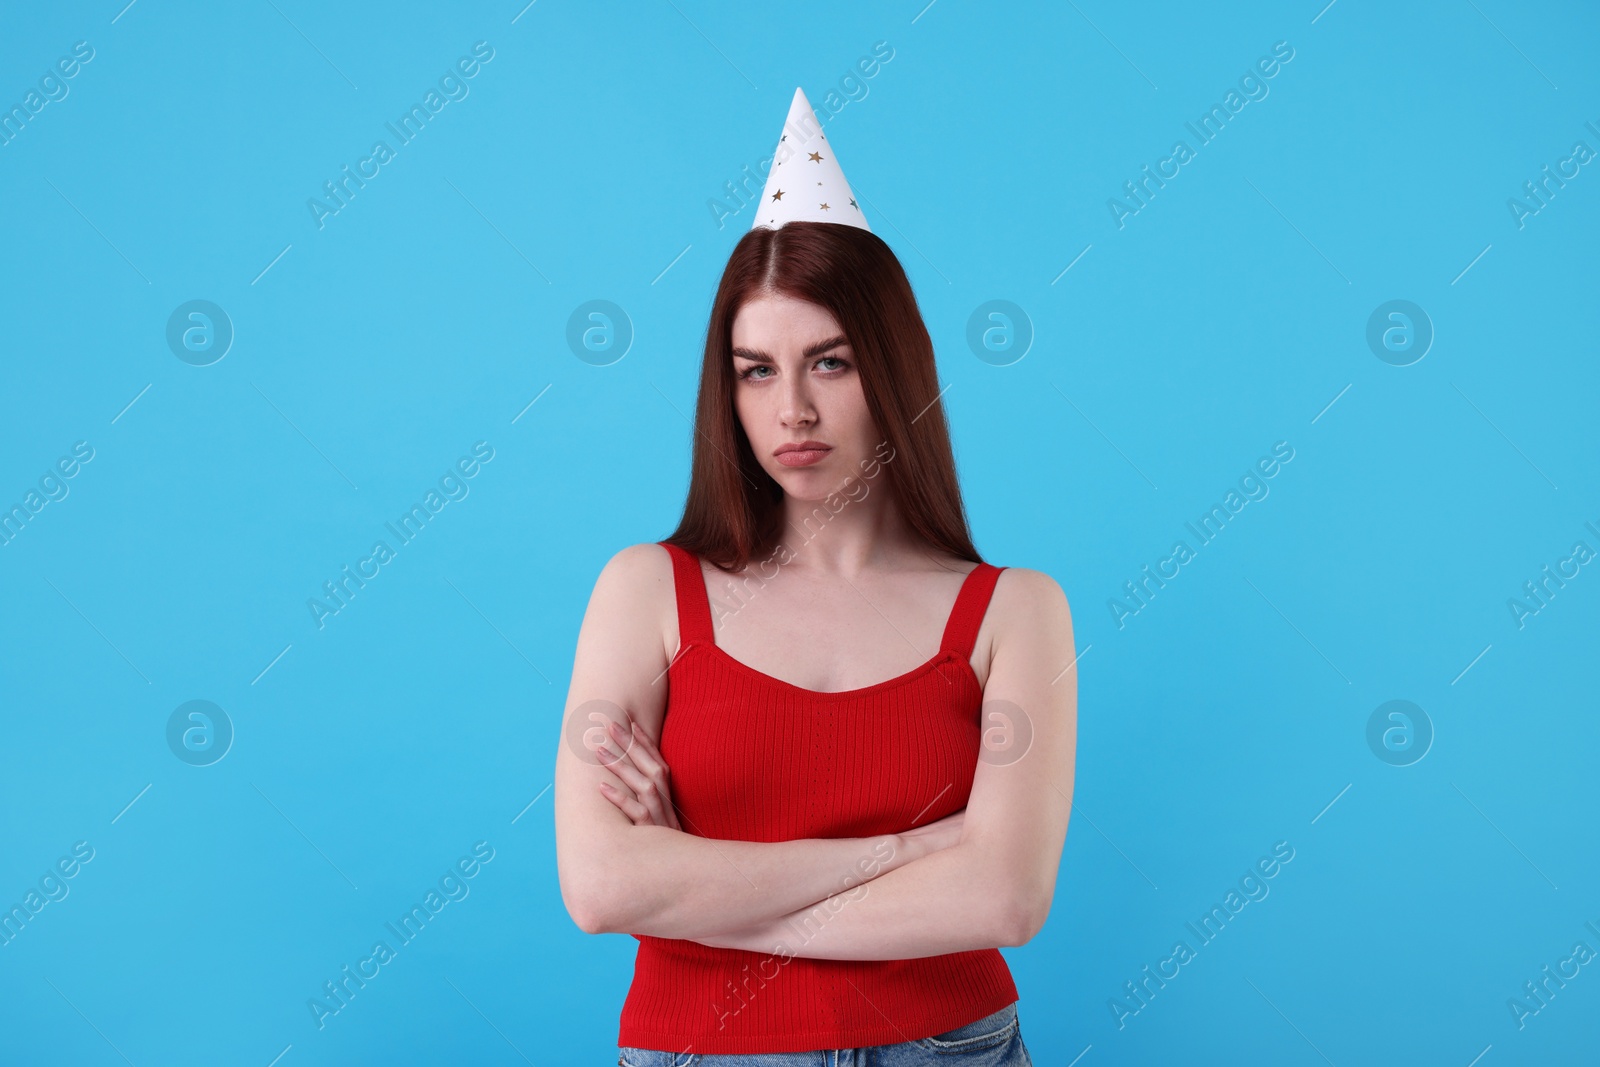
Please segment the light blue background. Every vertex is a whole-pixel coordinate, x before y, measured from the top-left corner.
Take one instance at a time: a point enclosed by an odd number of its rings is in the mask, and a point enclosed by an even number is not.
[[[1600,550],[1595,292],[1600,163],[1590,163],[1519,229],[1506,202],[1580,140],[1600,151],[1599,15],[1581,3],[1277,4],[818,4],[788,9],[699,3],[221,4],[11,5],[0,17],[0,103],[9,109],[80,39],[96,54],[0,153],[5,205],[0,504],[9,509],[80,439],[95,455],[0,553],[0,903],[10,906],[81,839],[96,855],[0,954],[0,1060],[7,1064],[610,1063],[635,941],[580,933],[557,894],[549,785],[575,636],[595,575],[618,548],[670,533],[684,498],[699,350],[716,279],[750,211],[717,226],[707,202],[771,151],[797,84],[816,107],[878,40],[895,54],[825,126],[872,226],[902,258],[932,332],[974,535],[986,559],[1053,574],[1073,604],[1081,670],[1076,807],[1047,928],[1008,956],[1022,994],[1023,1032],[1037,1063],[1578,1063],[1600,1040],[1600,964],[1589,964],[1519,1030],[1506,1003],[1581,941],[1600,951],[1595,692],[1600,573],[1588,565],[1520,629],[1506,603],[1581,540]],[[496,850],[458,900],[319,1031],[306,1004],[479,840]],[[1271,887],[1121,1028],[1107,1005],[1280,840],[1297,850]],[[495,458],[320,631],[305,606],[479,440]],[[495,58],[322,229],[305,206],[479,40]],[[1145,608],[1119,628],[1108,604],[1280,440],[1295,457]],[[1120,230],[1106,205],[1281,40],[1295,57]],[[216,701],[237,730],[225,759],[197,769],[167,748],[167,718],[188,699]],[[225,359],[191,367],[166,347],[167,317],[193,298],[223,306],[237,334]],[[1396,368],[1366,346],[1367,317],[1391,298],[1417,302],[1437,332],[1425,359]],[[1396,768],[1367,747],[1367,717],[1391,698],[1421,705],[1437,734],[1421,762]],[[623,306],[636,337],[620,362],[594,367],[566,345],[567,316],[592,298]],[[1023,307],[1035,336],[1021,361],[994,367],[966,346],[967,317],[991,298]]]

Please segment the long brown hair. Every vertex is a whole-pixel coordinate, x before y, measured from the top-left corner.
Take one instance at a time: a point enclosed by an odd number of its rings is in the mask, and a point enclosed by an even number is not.
[[[760,227],[750,230],[733,249],[717,290],[707,331],[695,419],[690,486],[679,526],[667,540],[736,573],[754,556],[766,556],[781,540],[783,489],[758,463],[735,410],[731,333],[737,311],[747,299],[772,291],[810,302],[831,311],[853,349],[868,409],[886,446],[892,498],[913,533],[931,547],[977,563],[982,561],[970,538],[940,393],[932,343],[902,265],[881,238],[858,226],[797,220],[775,229]]]

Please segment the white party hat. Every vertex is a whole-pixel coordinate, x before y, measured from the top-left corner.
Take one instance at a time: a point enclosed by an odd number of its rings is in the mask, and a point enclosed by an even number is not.
[[[797,86],[752,227],[778,228],[791,221],[832,222],[870,230],[804,92]]]

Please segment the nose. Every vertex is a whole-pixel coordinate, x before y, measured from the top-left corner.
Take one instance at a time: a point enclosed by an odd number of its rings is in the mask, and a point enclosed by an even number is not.
[[[802,375],[796,376],[790,375],[780,382],[780,401],[779,417],[786,427],[808,426],[816,422],[816,413],[809,394],[809,388]]]

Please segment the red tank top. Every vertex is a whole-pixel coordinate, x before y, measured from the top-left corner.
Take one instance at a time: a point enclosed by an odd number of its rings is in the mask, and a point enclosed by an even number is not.
[[[899,676],[854,690],[824,694],[782,681],[737,661],[716,645],[708,594],[697,557],[664,541],[673,563],[681,646],[668,671],[669,696],[658,745],[672,772],[672,794],[684,828],[709,838],[754,841],[877,836],[930,823],[966,806],[979,755],[982,690],[967,660],[1001,569],[981,563],[965,578],[934,657]],[[796,1052],[892,1044],[943,1033],[991,1014],[1020,999],[1008,968],[997,948],[902,960],[829,960],[709,947],[690,940],[634,935],[639,941],[633,979],[621,1013],[618,1045],[701,1054]]]

